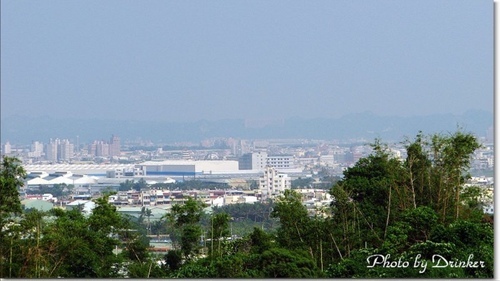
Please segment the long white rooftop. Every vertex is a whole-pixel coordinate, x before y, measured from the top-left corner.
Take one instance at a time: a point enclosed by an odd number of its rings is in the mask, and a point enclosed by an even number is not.
[[[27,172],[38,171],[42,171],[50,173],[58,171],[71,171],[75,173],[81,171],[99,171],[103,172],[107,171],[121,168],[126,169],[130,169],[134,168],[135,164],[26,164],[22,166]]]

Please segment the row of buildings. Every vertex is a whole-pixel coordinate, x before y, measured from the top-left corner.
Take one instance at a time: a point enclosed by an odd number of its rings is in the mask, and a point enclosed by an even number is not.
[[[23,165],[28,173],[25,184],[25,188],[29,188],[44,185],[66,184],[76,187],[93,187],[116,186],[127,180],[145,179],[148,183],[167,183],[175,181],[174,177],[180,180],[191,179],[199,179],[223,182],[234,182],[234,178],[249,179],[258,179],[258,188],[262,194],[262,200],[275,196],[287,189],[291,189],[291,177],[285,172],[268,165],[261,169],[249,170],[239,170],[238,161],[222,160],[206,160],[200,161],[178,160],[170,160],[166,161],[151,161],[138,164],[59,164],[55,165],[47,164],[39,164]]]
[[[75,159],[76,149],[80,150],[78,141],[76,145],[68,139],[51,138],[46,144],[38,141],[33,141],[28,151],[25,153],[26,157],[35,162],[48,162],[52,163],[65,162],[69,162]],[[121,148],[120,139],[118,136],[112,135],[109,141],[101,140],[96,140],[86,146],[82,149],[84,152],[83,154],[88,157],[119,157],[121,154]],[[24,152],[14,148],[8,141],[2,145],[2,153],[5,155],[16,154],[20,154]]]

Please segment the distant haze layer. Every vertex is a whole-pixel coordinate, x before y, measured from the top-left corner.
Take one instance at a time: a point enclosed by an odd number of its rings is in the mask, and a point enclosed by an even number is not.
[[[1,2],[1,119],[13,116],[89,119],[116,120],[135,120],[139,122],[196,122],[200,120],[244,119],[284,120],[297,116],[305,119],[324,118],[339,118],[347,114],[370,111],[378,115],[407,117],[437,114],[462,114],[470,109],[493,111],[493,2],[484,0],[440,1],[431,0],[409,1],[377,0],[321,0],[233,1],[97,0],[71,1],[5,0]]]
[[[321,118],[309,119],[298,117],[279,120],[259,119],[252,120],[236,119],[228,119],[216,121],[201,120],[194,122],[148,122],[93,119],[59,119],[51,117],[36,118],[16,116],[1,120],[1,141],[20,144],[29,144],[34,140],[45,142],[52,138],[65,138],[75,141],[78,135],[80,144],[95,140],[108,139],[112,134],[117,135],[123,140],[133,140],[137,139],[150,140],[156,143],[168,143],[185,141],[194,142],[209,138],[231,138],[251,139],[288,138],[338,140],[356,139],[363,138],[369,141],[380,138],[384,141],[402,141],[404,137],[412,138],[421,130],[424,134],[443,133],[452,133],[459,129],[481,136],[486,136],[492,132],[493,120],[493,113],[475,110],[467,112],[461,115],[439,114],[424,116],[403,117],[399,116],[381,116],[368,112],[346,115],[340,118]]]

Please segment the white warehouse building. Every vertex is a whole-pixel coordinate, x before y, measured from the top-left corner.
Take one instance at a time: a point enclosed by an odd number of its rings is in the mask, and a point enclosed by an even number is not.
[[[125,170],[134,170],[134,164],[26,164],[22,167],[28,172],[40,172],[53,173],[61,171],[70,171],[76,174],[82,174],[90,176],[102,177],[106,177],[108,171],[114,171],[118,169]]]
[[[23,165],[26,171],[30,172],[34,171],[39,172],[53,173],[59,171],[69,171],[80,174],[85,174],[90,176],[105,177],[150,176],[190,176],[201,175],[238,173],[239,169],[238,165],[238,161],[224,160],[165,160],[161,161],[148,161],[137,164],[34,164]]]
[[[136,168],[144,171],[146,176],[185,176],[208,175],[217,174],[219,175],[237,173],[239,170],[238,161],[224,160],[201,160],[197,161],[191,160],[165,160],[163,161],[149,161],[135,165]]]

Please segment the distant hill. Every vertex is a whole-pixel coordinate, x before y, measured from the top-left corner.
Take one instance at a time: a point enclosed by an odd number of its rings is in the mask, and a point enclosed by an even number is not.
[[[346,115],[340,118],[319,118],[311,119],[299,117],[295,117],[261,126],[248,126],[248,122],[242,119],[234,119],[214,121],[201,120],[196,122],[165,122],[155,121],[149,122],[88,119],[58,119],[50,117],[33,118],[20,116],[12,116],[1,119],[1,140],[3,144],[6,140],[17,144],[28,144],[35,140],[45,142],[52,138],[66,138],[74,141],[78,135],[80,143],[86,143],[94,140],[109,139],[112,134],[120,136],[122,140],[135,139],[151,140],[156,143],[169,143],[183,141],[199,141],[203,139],[215,137],[229,137],[247,139],[293,138],[318,139],[337,139],[341,140],[363,138],[370,140],[380,138],[385,141],[401,141],[405,136],[414,137],[420,129],[424,134],[454,132],[460,127],[479,136],[485,136],[488,129],[493,126],[493,113],[475,110],[467,112],[461,115],[445,114],[440,114],[425,116],[402,117],[394,116],[379,116],[369,112],[357,113]]]

